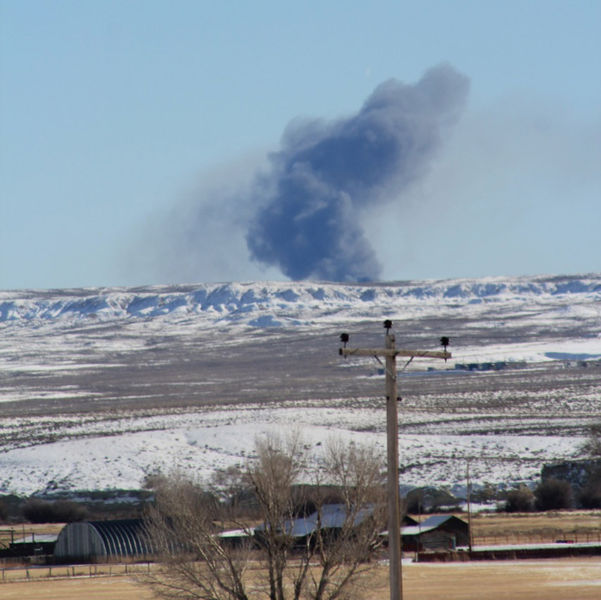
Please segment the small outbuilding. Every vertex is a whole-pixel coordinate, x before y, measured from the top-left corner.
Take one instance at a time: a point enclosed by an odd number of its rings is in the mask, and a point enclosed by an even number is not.
[[[402,544],[403,551],[413,551],[454,549],[459,546],[469,546],[469,527],[468,523],[459,518],[452,515],[431,516],[419,524],[401,528]]]
[[[120,559],[126,557],[142,557],[151,554],[150,548],[145,534],[144,523],[142,519],[123,519],[121,520],[78,522],[68,524],[61,531],[56,542],[54,553],[55,558],[61,561],[70,560],[83,560],[87,561]]]

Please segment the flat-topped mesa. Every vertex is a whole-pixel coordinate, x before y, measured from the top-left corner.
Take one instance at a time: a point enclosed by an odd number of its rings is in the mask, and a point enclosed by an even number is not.
[[[155,286],[124,288],[94,288],[58,290],[17,290],[0,292],[0,322],[10,323],[42,320],[46,323],[59,320],[97,319],[104,321],[115,319],[134,319],[209,314],[238,321],[250,316],[254,312],[286,313],[289,319],[298,319],[300,312],[310,312],[318,316],[322,311],[357,309],[363,311],[385,306],[398,307],[433,304],[440,305],[454,305],[535,300],[539,298],[601,298],[601,273],[581,276],[553,276],[412,281],[386,283],[352,284],[317,282],[269,282]]]

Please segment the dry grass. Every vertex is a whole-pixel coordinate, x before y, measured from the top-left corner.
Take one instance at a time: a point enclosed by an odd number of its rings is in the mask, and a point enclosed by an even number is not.
[[[601,595],[601,562],[596,558],[535,561],[518,561],[475,563],[417,564],[403,565],[404,600],[431,600],[435,599],[454,600],[563,600],[597,600]],[[33,600],[110,600],[149,600],[153,597],[148,590],[131,577],[120,575],[111,577],[58,579],[0,584],[0,597],[4,600],[22,600],[26,598]],[[363,600],[388,600],[387,567],[380,564],[365,580],[366,589],[371,590],[356,597]]]
[[[142,586],[130,577],[120,576],[115,577],[60,579],[0,584],[0,597],[4,600],[80,600],[84,598],[88,600],[149,600],[153,598],[149,590]]]
[[[478,514],[472,518],[473,535],[475,544],[504,543],[508,541],[553,541],[560,538],[576,539],[580,541],[587,541],[587,536],[592,541],[597,541],[601,535],[601,510],[591,511],[559,511],[540,513],[506,514],[502,513]],[[460,518],[467,519],[466,514],[460,514]]]
[[[439,564],[419,565],[410,565],[404,569],[404,600],[428,600],[438,598],[448,600],[544,600],[597,600],[601,595],[601,565],[598,558],[573,560],[569,559],[561,560]],[[373,600],[384,600],[386,596],[374,596]]]

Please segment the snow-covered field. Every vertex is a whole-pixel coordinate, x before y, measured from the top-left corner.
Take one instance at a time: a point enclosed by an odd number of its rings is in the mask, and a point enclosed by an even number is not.
[[[451,337],[452,361],[416,360],[399,373],[402,485],[444,485],[459,491],[464,486],[467,461],[475,483],[535,482],[543,464],[577,457],[588,426],[601,416],[601,274],[583,276],[502,278],[356,285],[313,283],[214,284],[136,288],[0,292],[0,493],[139,488],[146,474],[175,468],[202,476],[252,456],[255,437],[267,432],[300,431],[308,451],[319,455],[329,437],[385,446],[384,380],[380,365],[372,358],[343,359],[338,356],[338,336],[343,330],[351,333],[351,346],[376,347],[383,343],[382,319],[392,318],[398,346],[436,351],[441,334]]]

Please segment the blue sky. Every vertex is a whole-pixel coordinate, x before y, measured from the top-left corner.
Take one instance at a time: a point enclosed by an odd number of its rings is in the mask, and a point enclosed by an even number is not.
[[[288,123],[300,117],[333,120],[357,112],[379,83],[392,78],[414,85],[430,67],[446,62],[470,79],[469,101],[459,121],[449,130],[429,168],[412,184],[375,210],[360,215],[361,225],[382,267],[381,277],[386,280],[601,271],[601,4],[598,0],[361,2],[126,1],[0,0],[0,289],[268,279],[285,279],[279,268],[253,262],[246,246],[245,225],[253,215],[251,184],[267,167],[269,153],[277,152]]]

